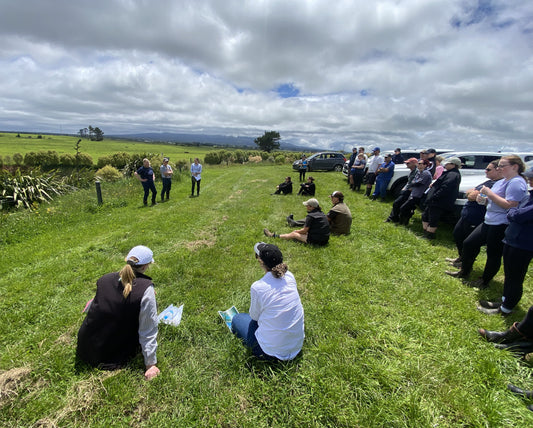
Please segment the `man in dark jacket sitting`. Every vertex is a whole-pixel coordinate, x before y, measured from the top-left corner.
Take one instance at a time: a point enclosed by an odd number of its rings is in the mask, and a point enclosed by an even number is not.
[[[328,243],[330,234],[330,226],[326,215],[322,212],[317,199],[312,198],[302,204],[307,207],[307,214],[303,228],[299,229],[287,234],[281,234],[281,235],[271,232],[266,227],[263,231],[266,236],[289,240],[293,239],[310,244],[319,245],[325,245]]]
[[[286,195],[288,194],[292,194],[293,188],[291,178],[290,176],[287,176],[284,182],[279,184],[276,189],[278,189],[272,194],[282,194]]]

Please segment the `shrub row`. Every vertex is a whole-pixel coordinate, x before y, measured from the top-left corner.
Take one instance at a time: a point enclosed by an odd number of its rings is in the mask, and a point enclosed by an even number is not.
[[[228,151],[230,150],[220,149],[222,150],[210,151],[205,156],[205,163],[208,164],[215,165],[223,163],[236,163],[257,162],[259,158],[263,161],[275,162],[276,164],[291,163],[300,158],[301,154],[294,152],[279,152],[269,153],[264,151],[242,150]]]

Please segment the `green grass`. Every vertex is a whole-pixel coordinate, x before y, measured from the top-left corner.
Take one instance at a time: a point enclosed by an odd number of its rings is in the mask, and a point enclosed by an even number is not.
[[[99,157],[119,152],[137,153],[148,152],[156,154],[162,154],[169,157],[174,161],[181,159],[192,161],[196,157],[202,158],[208,152],[215,149],[209,146],[190,146],[169,144],[149,143],[143,143],[135,141],[105,138],[103,141],[91,141],[84,138],[80,144],[80,151],[89,154],[92,158],[95,165]],[[76,143],[79,138],[74,136],[52,135],[42,135],[41,139],[37,139],[38,134],[27,134],[21,133],[19,138],[16,137],[17,133],[0,133],[0,156],[8,156],[12,157],[14,153],[19,153],[23,155],[30,151],[37,152],[43,150],[56,151],[59,155],[67,153],[74,155],[76,152]]]
[[[205,167],[200,198],[189,198],[189,180],[173,184],[170,202],[142,209],[142,186],[135,180],[103,185],[104,206],[97,206],[94,189],[67,195],[34,213],[22,212],[0,217],[0,370],[0,426],[106,426],[343,427],[380,427],[533,426],[533,413],[526,409],[526,403],[505,390],[508,382],[533,389],[530,368],[505,351],[498,350],[478,337],[476,328],[504,329],[521,318],[533,300],[530,271],[526,279],[526,292],[518,311],[508,319],[486,316],[475,310],[476,299],[500,296],[504,271],[497,276],[490,289],[479,292],[442,273],[448,267],[442,260],[455,254],[449,225],[438,229],[436,242],[422,240],[419,213],[408,229],[383,222],[391,205],[372,202],[353,192],[345,198],[355,217],[351,236],[333,237],[326,248],[313,248],[302,244],[265,238],[262,233],[263,226],[279,232],[288,231],[285,215],[305,216],[301,196],[268,196],[290,171],[288,166]],[[81,308],[94,294],[96,278],[121,267],[127,250],[140,243],[153,249],[156,263],[149,272],[156,285],[159,311],[171,304],[185,304],[181,326],[160,326],[158,357],[161,376],[145,383],[141,358],[125,369],[111,373],[95,370],[77,371],[74,364],[76,333],[83,319]],[[217,311],[235,304],[240,311],[248,311],[250,284],[262,275],[253,254],[253,244],[261,239],[278,244],[296,278],[305,311],[306,335],[302,356],[293,362],[271,366],[254,360],[218,317]],[[340,173],[315,173],[318,199],[327,210],[332,190],[348,190]],[[485,259],[481,254],[474,268],[480,274]]]

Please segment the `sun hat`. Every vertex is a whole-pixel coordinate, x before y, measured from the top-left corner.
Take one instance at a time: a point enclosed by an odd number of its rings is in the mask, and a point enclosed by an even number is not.
[[[135,263],[135,265],[144,265],[150,263],[154,263],[153,254],[152,250],[145,246],[139,245],[141,246],[136,246],[131,249],[126,258],[126,262],[134,258],[138,260]]]
[[[461,161],[459,158],[455,157],[451,157],[446,159],[445,160],[444,165],[449,164],[454,164],[458,167],[462,166],[461,165]]]
[[[268,244],[264,242],[259,242],[254,245],[254,251],[256,255],[260,258],[267,267],[271,269],[276,266],[283,262],[283,257],[281,252],[277,246],[272,244]]]
[[[319,203],[317,199],[313,198],[312,198],[308,200],[303,202],[303,205],[306,206],[310,206],[316,208],[320,207],[319,206]]]

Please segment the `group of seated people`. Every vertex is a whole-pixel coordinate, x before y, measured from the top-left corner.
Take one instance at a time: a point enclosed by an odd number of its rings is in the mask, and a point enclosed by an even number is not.
[[[158,317],[153,281],[146,273],[153,261],[153,252],[146,246],[135,246],[126,257],[126,263],[120,271],[104,275],[97,282],[96,296],[88,302],[84,310],[87,314],[79,330],[76,350],[77,362],[105,370],[114,370],[124,367],[141,352],[144,359],[146,380],[150,380],[160,374],[156,358],[158,327]],[[259,266],[264,272],[263,277],[252,284],[250,294],[251,300],[249,313],[238,313],[232,319],[231,330],[251,351],[254,356],[264,361],[286,361],[294,359],[301,351],[304,339],[304,313],[294,276],[283,261],[283,255],[277,246],[260,242],[255,244],[254,251]]]
[[[315,180],[313,176],[309,176],[306,182],[300,184],[300,188],[297,194],[304,196],[314,196],[316,192],[316,186],[314,182]],[[284,194],[285,195],[292,194],[293,190],[293,183],[290,176],[287,176],[283,182],[276,186],[276,191],[270,195]]]
[[[333,206],[326,215],[323,211],[317,199],[313,198],[303,202],[307,212],[305,219],[299,220],[294,220],[293,213],[286,217],[289,227],[300,227],[298,229],[286,234],[279,234],[271,231],[267,228],[263,229],[264,234],[268,237],[299,241],[309,244],[321,246],[328,245],[330,234],[339,235],[350,233],[352,221],[352,215],[350,210],[344,202],[344,195],[339,191],[335,191],[329,196]]]

